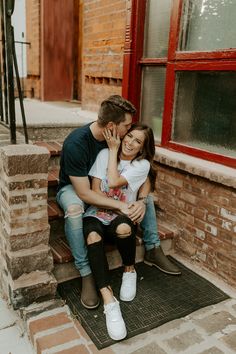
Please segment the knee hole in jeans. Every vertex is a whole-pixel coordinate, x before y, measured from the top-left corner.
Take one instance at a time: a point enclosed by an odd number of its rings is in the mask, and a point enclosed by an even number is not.
[[[125,238],[130,236],[131,234],[131,229],[130,225],[126,224],[127,223],[123,223],[119,225],[118,225],[116,229],[116,233],[117,237],[121,238]]]
[[[70,205],[67,210],[65,214],[65,218],[68,217],[74,218],[80,216],[83,212],[83,208],[82,206],[78,204],[73,204],[75,205]]]
[[[99,242],[103,239],[101,237],[97,232],[93,231],[94,232],[90,232],[87,238],[87,245],[93,244],[94,243]]]

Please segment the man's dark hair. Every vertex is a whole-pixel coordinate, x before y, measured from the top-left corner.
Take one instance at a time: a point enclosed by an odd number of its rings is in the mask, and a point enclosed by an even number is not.
[[[117,125],[122,122],[125,121],[125,113],[129,113],[129,114],[133,115],[137,112],[133,104],[119,95],[112,95],[106,99],[102,102],[98,113],[98,119],[97,121],[99,126],[102,127],[106,126],[109,122],[113,122]]]

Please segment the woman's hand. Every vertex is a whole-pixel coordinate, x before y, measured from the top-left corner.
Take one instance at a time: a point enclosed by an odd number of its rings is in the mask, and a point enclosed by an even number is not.
[[[119,134],[117,132],[116,126],[115,128],[114,126],[112,131],[108,130],[110,129],[105,128],[103,132],[103,135],[105,139],[110,150],[113,150],[118,151],[119,147],[121,142]]]

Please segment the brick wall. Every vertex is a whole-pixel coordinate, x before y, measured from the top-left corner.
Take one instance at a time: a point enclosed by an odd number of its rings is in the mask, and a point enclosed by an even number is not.
[[[108,0],[88,0],[84,2],[83,17],[83,64],[82,87],[82,107],[85,109],[97,110],[101,101],[108,96],[112,94],[121,94],[123,62],[123,54],[125,34],[126,16],[126,0],[118,0],[111,2]]]
[[[164,218],[171,223],[178,226],[180,232],[175,245],[177,251],[181,252],[193,261],[198,262],[218,275],[227,282],[234,285],[236,284],[236,190],[208,180],[204,178],[198,177],[164,165],[159,165],[158,170],[158,176],[156,186],[156,190],[159,207],[163,210],[160,217]]]
[[[47,208],[47,184],[48,162],[48,152],[43,148],[35,146],[23,145],[13,145],[0,148],[0,277],[0,287],[5,295],[15,308],[27,305],[37,300],[54,297],[57,283],[54,277],[51,273],[53,266],[53,261],[50,249],[48,244],[49,240],[49,230]]]
[[[26,93],[27,97],[31,97],[40,98],[40,0],[33,0],[29,1],[26,1],[26,38],[27,42],[30,42],[30,46],[27,46],[27,72],[26,89]]]

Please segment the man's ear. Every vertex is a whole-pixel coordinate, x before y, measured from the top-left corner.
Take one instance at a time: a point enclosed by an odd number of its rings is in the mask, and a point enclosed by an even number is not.
[[[110,121],[109,123],[108,121],[108,124],[106,126],[107,129],[112,130],[115,125],[115,123]]]

